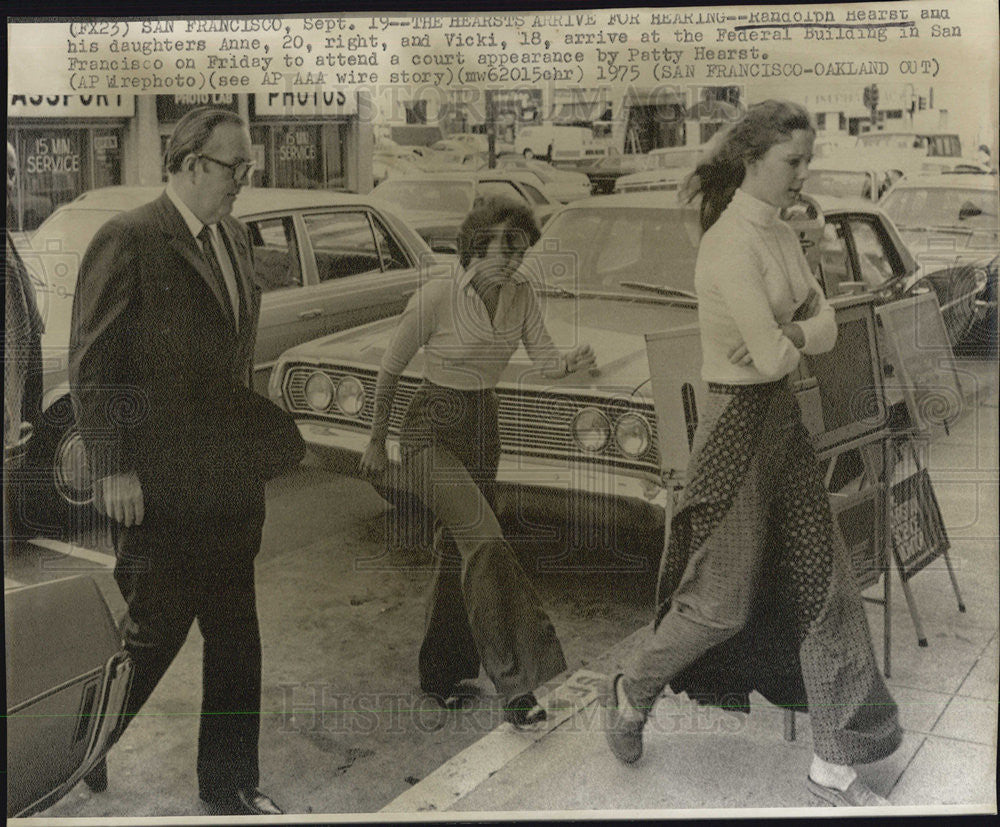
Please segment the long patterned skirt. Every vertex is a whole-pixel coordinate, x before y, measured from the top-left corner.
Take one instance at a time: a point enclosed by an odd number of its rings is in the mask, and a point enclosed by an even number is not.
[[[836,536],[822,476],[796,401],[785,381],[749,386],[710,385],[708,410],[700,417],[682,499],[672,520],[669,540],[661,562],[657,617],[653,632],[626,671],[624,689],[637,708],[649,709],[667,685],[702,702],[749,712],[749,693],[755,689],[774,704],[809,712],[817,755],[837,764],[867,763],[890,755],[901,742],[898,711],[875,661],[868,624],[846,550]]]

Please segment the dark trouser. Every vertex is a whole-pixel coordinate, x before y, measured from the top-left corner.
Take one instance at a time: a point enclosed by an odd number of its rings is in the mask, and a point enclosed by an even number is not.
[[[117,562],[114,575],[129,608],[122,625],[126,648],[134,663],[133,683],[119,735],[143,706],[185,641],[194,619],[203,637],[202,697],[197,766],[200,793],[207,797],[223,795],[235,788],[258,786],[258,745],[261,684],[261,649],[255,599],[254,557],[259,549],[262,519],[191,526],[161,519],[148,511],[142,525],[116,531]]]
[[[440,521],[435,544],[437,560],[419,661],[420,686],[427,691],[446,695],[459,680],[478,676],[480,661],[499,692],[508,701],[532,691],[567,667],[554,629],[536,593],[496,521],[494,493],[500,450],[497,420],[497,398],[492,391],[475,392],[457,391],[425,383],[411,403],[401,436],[407,484]]]

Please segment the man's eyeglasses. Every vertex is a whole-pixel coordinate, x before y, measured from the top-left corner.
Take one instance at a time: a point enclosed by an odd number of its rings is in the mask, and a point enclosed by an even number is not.
[[[225,162],[208,155],[202,154],[198,154],[198,158],[205,159],[228,169],[232,175],[235,182],[239,183],[245,180],[252,172],[255,166],[254,162],[240,160],[230,163]]]

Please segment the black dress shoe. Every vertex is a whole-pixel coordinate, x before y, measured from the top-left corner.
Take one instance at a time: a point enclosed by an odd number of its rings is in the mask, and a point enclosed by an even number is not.
[[[546,710],[540,706],[533,693],[527,693],[510,700],[504,707],[504,719],[518,729],[529,729],[546,720],[547,716]]]
[[[92,792],[99,793],[106,791],[108,784],[108,778],[106,757],[102,757],[98,763],[83,777],[83,781]]]
[[[207,796],[201,795],[203,801],[220,811],[220,814],[229,815],[276,815],[285,813],[266,795],[254,788],[235,789],[227,794]]]

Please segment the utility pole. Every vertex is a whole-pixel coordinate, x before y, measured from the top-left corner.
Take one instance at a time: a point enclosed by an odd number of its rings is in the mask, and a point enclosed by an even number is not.
[[[873,83],[864,88],[863,100],[865,106],[870,110],[871,128],[872,133],[877,130],[877,114],[879,98],[879,92],[877,84]]]
[[[491,170],[496,168],[496,136],[497,132],[496,121],[495,90],[487,88],[485,92],[486,116],[486,128],[488,144],[488,166]]]

